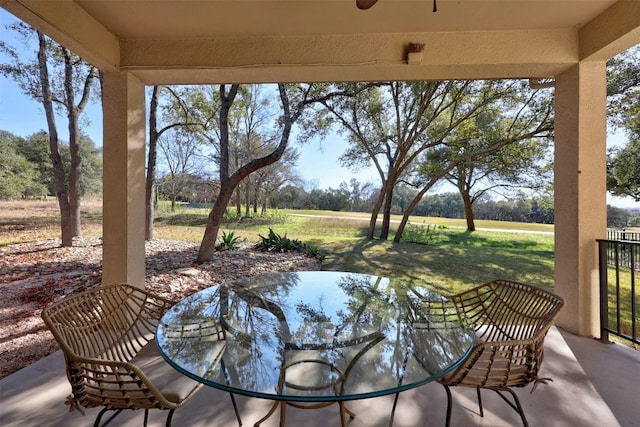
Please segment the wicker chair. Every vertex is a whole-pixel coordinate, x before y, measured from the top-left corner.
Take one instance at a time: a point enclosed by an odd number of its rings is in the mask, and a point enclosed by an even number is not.
[[[184,405],[200,388],[201,384],[181,374],[166,363],[156,349],[154,335],[157,323],[171,302],[129,285],[123,284],[103,287],[78,294],[59,301],[43,310],[42,317],[62,349],[65,357],[67,376],[73,391],[65,403],[71,406],[70,410],[77,409],[84,413],[81,408],[104,407],[95,420],[94,426],[99,426],[101,418],[107,410],[117,410],[107,423],[123,409],[145,409],[144,425],[147,426],[148,410],[153,408],[169,410],[165,425],[170,426],[174,410]]]
[[[532,393],[539,383],[545,383],[552,379],[537,377],[543,358],[543,341],[555,318],[565,303],[560,297],[534,286],[502,279],[498,279],[450,297],[458,309],[464,312],[469,320],[474,324],[477,339],[470,354],[458,368],[438,380],[446,389],[448,400],[446,426],[450,426],[452,405],[451,386],[476,387],[480,413],[483,417],[482,402],[480,392],[482,388],[493,390],[515,410],[519,413],[524,426],[529,426],[519,400],[511,387],[524,387],[533,382]],[[512,402],[501,392],[509,392],[513,398]]]

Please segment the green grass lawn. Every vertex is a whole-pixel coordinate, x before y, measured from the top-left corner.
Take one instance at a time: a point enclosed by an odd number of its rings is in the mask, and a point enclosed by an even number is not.
[[[552,227],[544,225],[478,221],[477,226],[480,230],[470,233],[464,227],[464,221],[438,218],[415,218],[405,231],[409,241],[396,242],[377,240],[369,241],[365,239],[369,218],[368,214],[324,211],[274,211],[258,218],[227,220],[221,229],[257,243],[260,235],[266,236],[270,229],[281,235],[312,245],[324,252],[323,269],[358,272],[402,278],[447,292],[455,292],[498,277],[528,282],[549,289],[553,288],[553,234],[538,233],[552,231]],[[169,213],[161,209],[156,220],[155,235],[159,238],[169,238],[200,242],[208,210],[181,208],[178,212]],[[392,221],[390,238],[395,234],[397,223]],[[492,227],[501,231],[489,231]],[[529,230],[534,232],[514,231]]]

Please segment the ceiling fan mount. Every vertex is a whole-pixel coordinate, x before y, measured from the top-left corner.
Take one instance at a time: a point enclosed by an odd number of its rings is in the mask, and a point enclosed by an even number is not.
[[[359,8],[357,9],[366,10],[370,8],[376,4],[378,0],[356,0],[356,6]],[[437,6],[436,1],[438,0],[433,0],[433,12],[437,12]]]

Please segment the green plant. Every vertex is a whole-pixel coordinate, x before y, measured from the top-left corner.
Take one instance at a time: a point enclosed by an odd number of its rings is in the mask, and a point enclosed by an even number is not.
[[[445,229],[446,227],[441,225],[439,226],[436,224],[413,224],[409,222],[407,226],[404,231],[402,239],[404,241],[415,243],[424,244],[428,244],[433,243],[435,237],[435,233],[437,229]]]
[[[289,239],[286,235],[282,236],[275,232],[273,229],[269,228],[269,232],[267,236],[259,235],[260,241],[256,246],[258,250],[271,252],[272,251],[284,253],[284,252],[295,251],[300,251],[311,257],[322,260],[326,257],[318,248],[312,245],[306,244],[296,239]]]
[[[237,249],[240,243],[240,237],[235,235],[233,231],[229,232],[230,233],[223,232],[219,240],[219,245],[218,243],[217,249],[221,251]]]
[[[270,227],[267,237],[259,235],[260,241],[257,245],[257,249],[264,251],[273,252],[271,251],[280,252],[285,252],[299,249],[301,245],[301,242],[289,238],[285,235],[281,236],[272,229]]]
[[[303,243],[302,245],[302,249],[303,251],[306,255],[319,260],[322,261],[324,260],[326,256],[323,251],[318,248],[314,246],[309,244]]]

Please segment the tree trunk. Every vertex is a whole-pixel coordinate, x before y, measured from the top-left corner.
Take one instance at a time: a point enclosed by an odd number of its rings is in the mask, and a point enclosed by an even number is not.
[[[389,185],[385,193],[385,199],[383,207],[383,221],[380,236],[380,240],[387,240],[388,238],[390,227],[391,211],[393,191],[393,186]]]
[[[49,137],[50,156],[52,163],[56,192],[61,218],[61,239],[63,248],[72,246],[73,240],[73,230],[70,225],[70,209],[68,195],[65,180],[64,166],[59,151],[59,146],[51,89],[49,79],[47,63],[47,47],[45,38],[42,33],[37,32],[39,41],[38,60],[40,83],[43,97],[42,101],[47,121]]]
[[[474,216],[472,206],[472,201],[469,193],[465,191],[461,193],[462,195],[464,205],[466,222],[467,224],[467,230],[471,232],[475,231],[476,229],[474,220]]]
[[[79,150],[80,139],[78,124],[79,111],[75,106],[73,86],[73,67],[71,54],[67,49],[63,49],[65,68],[65,79],[64,83],[65,97],[65,101],[68,118],[69,144],[70,154],[70,165],[68,177],[69,192],[70,226],[73,236],[81,237],[81,190],[80,186],[81,164],[81,156]]]
[[[256,184],[254,189],[253,208],[253,214],[256,215],[257,215],[258,211],[259,197],[259,191],[260,191],[259,187],[256,182]]]
[[[158,139],[157,120],[157,112],[158,104],[159,88],[156,84],[153,89],[150,101],[149,118],[149,148],[147,162],[147,173],[145,183],[145,241],[153,240],[154,199],[157,162],[157,143]]]
[[[239,188],[234,192],[234,196],[236,208],[236,215],[238,218],[241,217],[242,213],[241,198],[241,189]]]
[[[422,199],[426,193],[439,179],[432,179],[429,184],[424,187],[411,201],[408,206],[401,220],[393,240],[395,243],[399,243],[401,241],[402,235],[408,221],[410,215]]]
[[[216,240],[223,217],[229,202],[234,192],[242,180],[242,178],[234,180],[229,179],[229,167],[230,163],[229,148],[229,113],[239,87],[239,85],[232,85],[228,94],[227,94],[225,85],[220,85],[219,89],[220,99],[219,121],[220,137],[220,156],[219,173],[220,191],[208,217],[207,223],[196,260],[197,263],[201,263],[211,260],[215,252]]]
[[[384,187],[380,192],[372,210],[372,212],[367,233],[366,240],[370,241],[374,239],[375,228],[377,221],[377,217],[382,206],[384,199]]]
[[[235,187],[229,184],[229,182],[223,183],[221,181],[221,190],[208,217],[207,223],[202,241],[201,242],[196,261],[198,263],[209,261],[214,257],[217,236],[228,204],[233,194]]]
[[[251,198],[250,195],[251,189],[250,180],[248,176],[244,181],[244,193],[245,213],[245,217],[250,217]]]
[[[239,219],[242,215],[242,196],[243,192],[242,191],[243,185],[240,183],[235,192],[236,215]],[[233,159],[234,157],[235,170],[238,170],[240,166],[240,160],[239,156],[240,156],[238,147],[236,146],[234,149],[234,154]]]
[[[473,201],[470,192],[472,187],[473,177],[473,169],[465,169],[463,165],[457,167],[457,171],[454,175],[457,187],[463,201],[466,222],[468,231],[472,232],[476,230],[474,220],[472,207]]]

